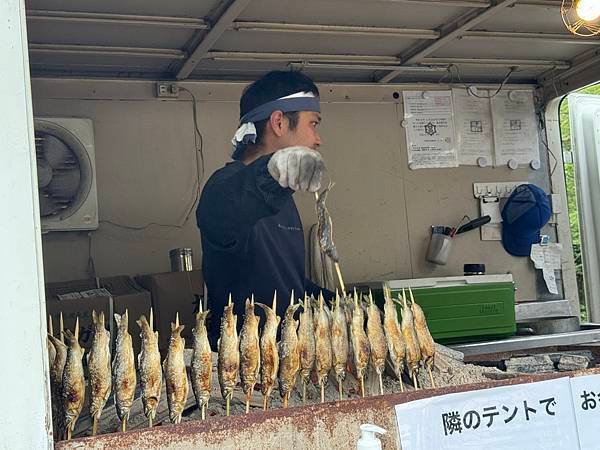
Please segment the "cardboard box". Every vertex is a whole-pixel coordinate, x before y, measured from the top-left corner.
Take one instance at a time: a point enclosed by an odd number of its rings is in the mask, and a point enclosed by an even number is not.
[[[135,322],[141,314],[149,314],[151,303],[150,293],[137,284],[134,280],[127,276],[117,276],[99,279],[99,289],[95,279],[78,280],[46,284],[46,312],[53,317],[54,333],[58,337],[59,329],[59,314],[63,313],[64,327],[73,331],[77,316],[79,317],[80,325],[80,345],[89,350],[92,338],[92,309],[97,312],[104,311],[107,323],[106,327],[110,330],[113,341],[116,337],[116,326],[111,313],[111,297],[113,312],[121,314],[127,309],[129,316],[129,331],[132,337],[134,352],[139,354],[141,343],[139,328]]]
[[[201,270],[195,270],[186,272],[169,272],[153,274],[141,275],[136,278],[140,285],[151,292],[156,327],[159,333],[159,346],[161,350],[167,351],[170,335],[170,323],[175,321],[176,313],[179,312],[180,323],[185,325],[182,335],[186,341],[186,347],[192,347],[192,329],[195,325],[195,315],[199,309],[199,303],[204,301],[204,282]]]

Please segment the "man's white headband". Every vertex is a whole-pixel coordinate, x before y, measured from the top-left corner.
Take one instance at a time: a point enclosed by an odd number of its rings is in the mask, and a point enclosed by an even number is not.
[[[269,118],[273,112],[279,110],[283,112],[307,111],[320,112],[320,103],[318,98],[311,92],[298,92],[266,103],[255,108],[240,118],[240,125],[232,139],[233,150],[232,159],[240,159],[247,144],[251,142],[255,144],[256,138],[256,129],[254,123]]]

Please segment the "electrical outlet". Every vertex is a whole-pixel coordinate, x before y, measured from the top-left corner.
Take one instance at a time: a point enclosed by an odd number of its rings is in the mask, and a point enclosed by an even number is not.
[[[176,82],[164,81],[160,81],[156,83],[156,96],[159,98],[178,98],[179,88]]]

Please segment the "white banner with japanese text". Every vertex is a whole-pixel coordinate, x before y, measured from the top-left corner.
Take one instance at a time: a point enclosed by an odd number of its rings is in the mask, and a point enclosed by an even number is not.
[[[444,395],[396,405],[396,415],[402,450],[455,450],[476,449],[513,450],[517,448],[531,450],[579,450],[578,436],[569,377],[552,380]]]
[[[600,439],[598,435],[598,426],[600,423],[600,375],[591,375],[587,376],[575,377],[571,379],[571,387],[575,412],[579,435],[580,448],[583,450],[600,448]]]

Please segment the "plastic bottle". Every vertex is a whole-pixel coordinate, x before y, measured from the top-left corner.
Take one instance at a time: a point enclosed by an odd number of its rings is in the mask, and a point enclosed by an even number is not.
[[[377,438],[376,433],[385,434],[386,430],[382,428],[372,424],[362,424],[360,427],[361,432],[361,436],[357,443],[357,450],[381,450],[382,446],[381,441]]]

